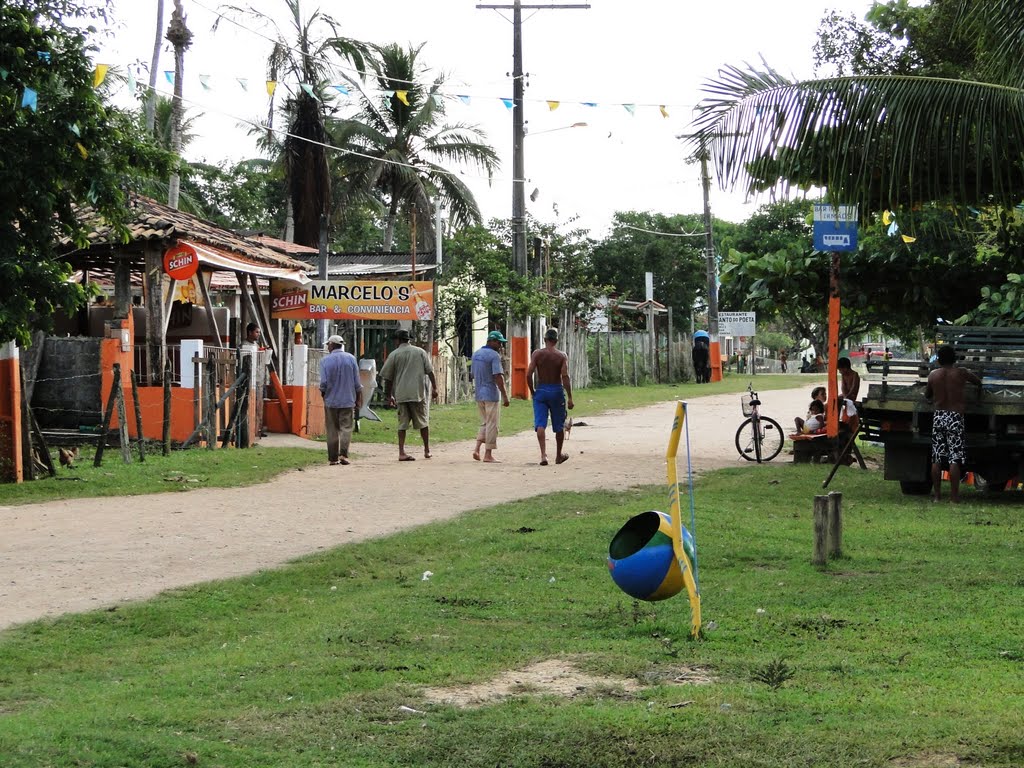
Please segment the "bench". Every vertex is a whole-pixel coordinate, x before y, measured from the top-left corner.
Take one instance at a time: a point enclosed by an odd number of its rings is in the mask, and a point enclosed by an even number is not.
[[[841,431],[837,439],[829,438],[826,433],[812,434],[793,434],[789,436],[793,443],[793,449],[794,463],[820,463],[823,458],[830,463],[835,461],[838,454],[849,438],[848,432]],[[858,462],[861,469],[866,469],[866,465],[855,441],[851,443],[849,454]]]

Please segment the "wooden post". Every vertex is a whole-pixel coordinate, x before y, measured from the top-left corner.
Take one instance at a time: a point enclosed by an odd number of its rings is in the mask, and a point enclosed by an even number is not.
[[[193,357],[193,400],[194,422],[195,427],[198,428],[202,422],[201,395],[205,385],[201,363],[203,360],[197,352]]]
[[[625,332],[620,330],[620,351],[621,373],[622,384],[626,386],[627,380],[625,358]]]
[[[146,311],[147,382],[151,385],[158,384],[167,359],[166,330],[174,293],[174,282],[169,286],[166,304],[162,291],[164,282],[163,253],[166,244],[161,241],[149,241],[144,247],[145,272],[144,291],[144,303]]]
[[[123,382],[117,389],[117,395],[116,404],[118,413],[119,423],[118,429],[120,448],[124,463],[128,464],[132,463],[131,447],[129,437],[127,421],[127,411],[124,396]]]
[[[171,415],[172,411],[171,404],[171,382],[172,374],[170,360],[167,360],[164,371],[163,386],[163,414],[162,439],[163,447],[162,452],[164,456],[170,455],[171,441]]]
[[[138,378],[134,368],[130,373],[135,417],[137,432],[137,440],[139,452],[140,462],[145,462],[145,437],[143,431],[143,425],[139,400]]]
[[[595,336],[595,345],[597,373],[599,378],[602,376],[602,359],[600,338],[600,334],[598,332]]]
[[[827,562],[826,544],[828,536],[828,497],[823,495],[814,496],[813,518],[814,528],[814,540],[812,564],[819,567],[825,566]]]
[[[834,440],[838,437],[839,421],[837,375],[838,370],[839,330],[841,312],[840,289],[840,251],[833,251],[831,260],[828,313],[828,357],[827,368],[828,372],[826,409],[827,413],[826,428],[828,437]]]
[[[678,378],[673,376],[673,364],[675,361],[675,357],[673,349],[673,311],[671,305],[667,309],[667,339],[666,356],[667,378],[669,383],[675,382]]]
[[[218,411],[216,399],[216,364],[211,360],[207,367],[207,378],[205,395],[206,411],[204,423],[206,424],[206,446],[208,450],[214,450],[217,437],[217,421]]]
[[[241,408],[236,430],[238,435],[236,442],[236,447],[250,447],[252,444],[250,432],[251,427],[249,417],[249,393],[251,389],[250,382],[253,376],[253,357],[249,355],[242,355],[242,375],[246,380],[246,387],[237,395]]]
[[[100,468],[101,464],[114,407],[121,384],[120,371],[120,363],[115,363],[113,367],[113,380],[110,394],[107,401],[98,439],[96,453],[94,459],[94,467]]]
[[[828,539],[827,554],[829,558],[842,558],[842,492],[831,492],[827,495],[828,505]]]
[[[637,336],[634,331],[631,335],[631,350],[633,373],[633,385],[634,387],[638,386],[638,371],[636,349],[636,344]]]

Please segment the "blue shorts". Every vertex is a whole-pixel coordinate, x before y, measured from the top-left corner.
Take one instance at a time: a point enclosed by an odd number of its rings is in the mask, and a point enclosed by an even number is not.
[[[533,397],[534,423],[535,429],[547,427],[549,413],[553,432],[558,433],[563,432],[566,415],[566,402],[563,387],[559,384],[545,384],[539,386],[536,390]]]

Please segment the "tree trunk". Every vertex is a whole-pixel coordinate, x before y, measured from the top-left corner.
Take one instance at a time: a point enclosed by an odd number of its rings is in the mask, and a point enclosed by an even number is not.
[[[394,233],[397,219],[398,201],[397,194],[392,193],[392,198],[386,222],[386,227],[383,248],[384,252],[389,252],[393,250],[393,245]]]
[[[157,0],[157,14],[155,39],[149,74],[149,89],[146,95],[145,114],[146,130],[151,134],[154,133],[155,123],[156,86],[160,52],[163,35],[164,0]]]
[[[175,70],[174,95],[172,107],[171,150],[176,156],[175,168],[170,177],[168,187],[168,205],[172,208],[177,208],[180,188],[180,175],[177,169],[180,165],[181,133],[183,106],[182,98],[184,71],[184,53],[191,44],[192,36],[186,25],[186,19],[182,6],[182,0],[174,0],[175,7],[167,33],[167,39],[174,46]]]

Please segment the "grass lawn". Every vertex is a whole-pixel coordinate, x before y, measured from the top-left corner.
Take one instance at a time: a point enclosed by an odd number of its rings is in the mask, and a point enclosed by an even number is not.
[[[17,485],[0,483],[0,504],[19,504],[72,498],[137,495],[209,487],[233,487],[264,482],[282,472],[323,462],[323,451],[255,447],[247,451],[225,450],[208,451],[198,447],[161,456],[158,448],[151,447],[143,463],[124,464],[119,450],[106,449],[101,467],[93,468],[94,449],[84,449],[73,470],[66,470],[57,463],[56,451],[51,451],[59,475]],[[809,379],[798,375],[761,375],[752,379],[730,375],[722,382],[698,386],[694,384],[649,386],[637,388],[617,386],[582,390],[576,396],[575,417],[590,416],[610,410],[632,408],[665,401],[712,394],[743,391],[749,379],[766,388],[784,388],[806,386]],[[431,411],[431,440],[434,444],[475,438],[478,426],[475,402],[435,407]],[[354,436],[352,450],[358,455],[359,443],[396,443],[396,417],[393,411],[380,410],[381,423],[362,420],[362,433]],[[502,414],[502,433],[512,434],[533,428],[532,406],[528,401],[514,401]],[[419,435],[410,436],[410,444],[419,445]]]
[[[812,498],[820,489],[824,467],[777,463],[714,472],[696,482],[697,532],[706,639],[689,641],[686,597],[653,604],[634,602],[615,588],[603,561],[613,533],[631,515],[664,505],[664,489],[555,495],[483,510],[390,537],[319,553],[274,572],[170,591],[155,599],[98,612],[42,621],[0,633],[0,763],[6,768],[46,766],[289,766],[892,766],[1019,766],[1024,764],[1024,578],[1020,574],[1021,506],[1014,493],[992,501],[970,490],[960,508],[901,495],[875,472],[842,469],[833,487],[844,492],[845,557],[821,571],[811,566]],[[566,695],[520,695],[478,707],[460,708],[427,700],[422,687],[477,683],[549,658],[568,660],[604,681]],[[679,685],[677,680],[696,670],[714,679],[706,685]]]

